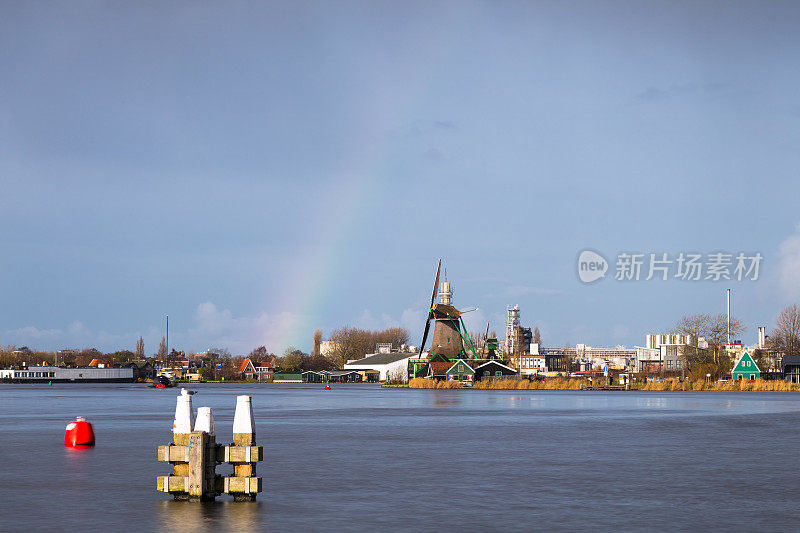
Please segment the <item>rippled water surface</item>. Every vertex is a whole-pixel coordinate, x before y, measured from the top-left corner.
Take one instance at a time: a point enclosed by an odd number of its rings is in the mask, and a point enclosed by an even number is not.
[[[257,467],[265,488],[256,503],[233,503],[227,495],[207,504],[176,502],[155,491],[155,476],[169,474],[169,464],[156,462],[156,445],[169,443],[177,389],[155,390],[139,385],[0,385],[3,420],[0,439],[3,478],[0,484],[0,529],[7,531],[98,531],[111,529],[192,531],[327,530],[577,530],[799,530],[800,482],[795,468],[800,420],[800,393],[677,393],[521,391],[466,391],[386,389],[364,384],[336,385],[328,392],[320,384],[195,385],[194,406],[213,407],[219,442],[230,442],[236,394],[252,394],[259,444],[264,445],[266,460]],[[95,425],[97,447],[78,451],[63,448],[64,425],[76,415],[84,415]],[[221,464],[217,472],[227,473],[231,468]]]

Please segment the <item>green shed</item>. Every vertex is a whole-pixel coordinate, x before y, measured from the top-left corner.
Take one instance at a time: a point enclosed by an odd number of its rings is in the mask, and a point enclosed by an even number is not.
[[[475,372],[469,363],[461,359],[459,359],[446,373],[448,380],[469,381],[474,381]]]
[[[750,380],[761,378],[761,372],[755,362],[749,354],[745,351],[736,363],[732,371],[732,379],[735,380],[743,380],[741,379]]]

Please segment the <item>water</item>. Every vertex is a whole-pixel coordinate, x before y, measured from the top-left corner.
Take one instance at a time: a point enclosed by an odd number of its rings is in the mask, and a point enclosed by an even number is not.
[[[259,441],[267,459],[258,466],[264,490],[256,503],[233,503],[227,495],[207,504],[177,502],[155,491],[155,476],[169,474],[169,464],[156,462],[156,445],[169,443],[177,389],[155,390],[138,385],[62,385],[0,385],[0,401],[4,416],[0,439],[3,479],[0,483],[0,528],[4,531],[95,531],[111,529],[191,531],[222,530],[252,531],[369,530],[568,530],[592,528],[603,530],[797,530],[800,516],[796,503],[800,482],[793,466],[800,422],[800,395],[789,393],[677,393],[530,391],[466,391],[386,389],[364,384],[336,385],[328,392],[320,385],[195,385],[194,407],[208,405],[214,409],[218,442],[230,442],[236,394],[252,394]],[[98,443],[94,449],[76,451],[63,448],[64,425],[76,415],[86,415],[94,425]],[[228,472],[231,467],[221,464],[217,472]]]

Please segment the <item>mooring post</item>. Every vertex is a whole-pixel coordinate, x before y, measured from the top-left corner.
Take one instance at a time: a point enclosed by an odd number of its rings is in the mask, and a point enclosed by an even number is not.
[[[158,447],[158,460],[170,462],[173,466],[173,475],[157,477],[157,491],[173,494],[175,500],[207,501],[215,499],[218,494],[225,493],[233,495],[235,501],[254,501],[257,493],[261,491],[261,478],[256,476],[256,462],[263,460],[263,447],[255,445],[255,431],[250,396],[238,396],[233,429],[234,441],[229,447],[216,444],[215,426],[211,407],[199,407],[196,422],[193,413],[190,394],[184,390],[178,398],[173,427],[173,444]],[[234,471],[232,476],[221,477],[216,474],[216,465],[222,462],[233,463]]]
[[[173,473],[169,476],[157,476],[157,491],[173,494],[175,500],[185,500],[189,498],[189,453],[192,430],[194,423],[194,414],[191,396],[184,388],[177,398],[173,427],[173,441],[170,445],[158,447],[158,460],[169,462],[173,465]]]
[[[234,470],[233,476],[226,479],[225,486],[225,492],[232,494],[235,501],[255,501],[257,493],[261,491],[261,478],[256,476],[256,463],[262,459],[263,448],[256,445],[255,427],[250,396],[242,395],[237,397],[233,428],[233,444],[225,450],[225,461],[233,464]]]

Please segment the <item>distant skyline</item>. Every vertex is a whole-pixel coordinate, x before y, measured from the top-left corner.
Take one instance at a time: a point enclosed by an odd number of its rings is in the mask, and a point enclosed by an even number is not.
[[[310,351],[314,328],[407,326],[414,346],[420,342],[437,259],[445,259],[456,307],[480,307],[464,316],[469,330],[505,332],[506,307],[520,304],[522,325],[540,328],[545,346],[583,343],[594,346],[642,345],[646,333],[668,331],[684,314],[725,312],[725,288],[733,289],[733,313],[748,326],[742,340],[755,343],[758,325],[772,326],[782,307],[800,301],[800,104],[797,99],[800,7],[796,2],[324,2],[294,1],[261,3],[5,3],[0,6],[0,180],[0,242],[5,258],[0,264],[0,344],[51,350],[66,348],[132,349],[143,334],[147,353],[155,353],[170,315],[170,346],[195,352],[222,346],[237,355],[261,345],[278,354],[291,345]],[[761,253],[763,260],[758,281],[614,281],[614,258],[623,253]],[[584,285],[576,275],[577,254],[586,249],[599,252],[612,263],[606,279]]]

